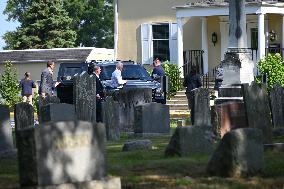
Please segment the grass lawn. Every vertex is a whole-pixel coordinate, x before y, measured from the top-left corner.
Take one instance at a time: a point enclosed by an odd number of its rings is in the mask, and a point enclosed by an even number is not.
[[[170,138],[166,136],[162,137],[153,137],[148,139],[152,140],[154,147],[151,151],[142,151],[122,152],[122,146],[125,141],[134,139],[134,138],[123,136],[119,142],[107,142],[107,151],[108,173],[111,176],[117,176],[121,177],[122,185],[124,189],[150,189],[154,188],[171,189],[228,189],[284,189],[284,152],[265,152],[265,164],[263,173],[261,175],[249,178],[229,178],[209,177],[205,171],[207,163],[210,157],[202,155],[195,155],[191,157],[181,157],[165,158],[164,155],[164,150]],[[0,160],[0,188],[12,188],[18,186],[17,160]],[[284,137],[275,139],[278,142],[284,142]]]

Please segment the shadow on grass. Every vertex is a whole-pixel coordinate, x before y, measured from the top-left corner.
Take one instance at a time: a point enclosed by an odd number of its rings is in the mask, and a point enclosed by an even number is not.
[[[210,157],[205,155],[194,155],[190,157],[180,157],[164,158],[164,151],[171,137],[155,137],[149,138],[153,143],[154,149],[147,151],[142,151],[122,152],[123,143],[129,140],[134,140],[134,138],[124,136],[120,142],[107,142],[107,152],[108,174],[121,177],[122,185],[123,189],[153,189],[157,188],[170,189],[240,189],[284,189],[284,152],[275,152],[269,151],[265,152],[265,163],[263,175],[247,178],[231,178],[209,177],[205,171],[207,163]],[[14,188],[19,186],[17,164],[16,160],[0,160],[0,188]]]
[[[108,167],[109,174],[121,177],[123,189],[134,189],[163,188],[168,189],[172,188],[209,189],[230,189],[257,189],[261,188],[270,189],[284,189],[284,160],[283,162],[284,152],[265,152],[265,164],[263,174],[256,177],[246,178],[229,178],[209,177],[206,173],[206,167],[210,157],[205,155],[193,155],[189,157],[179,157],[165,158],[164,151],[171,137],[156,137],[154,138],[149,138],[153,143],[154,148],[149,151],[142,151],[122,152],[122,145],[128,139],[124,137],[123,141],[115,143],[108,143],[107,151]]]

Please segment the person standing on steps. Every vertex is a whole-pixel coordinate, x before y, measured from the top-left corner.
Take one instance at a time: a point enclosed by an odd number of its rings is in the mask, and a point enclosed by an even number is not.
[[[186,87],[186,94],[188,101],[188,106],[191,114],[191,118],[192,126],[194,123],[194,99],[191,93],[190,92],[194,89],[198,88],[202,86],[201,79],[199,75],[198,73],[197,75],[197,70],[196,66],[192,66],[189,74],[185,76],[183,84],[184,87]]]

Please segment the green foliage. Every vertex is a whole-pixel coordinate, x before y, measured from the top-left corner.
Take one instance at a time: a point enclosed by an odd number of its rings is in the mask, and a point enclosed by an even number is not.
[[[39,100],[39,94],[35,92],[33,95],[33,104],[34,112],[36,113],[37,112],[37,108]]]
[[[168,96],[169,98],[175,95],[177,91],[181,90],[182,88],[182,84],[180,75],[181,73],[177,65],[176,64],[172,64],[168,62],[166,62],[162,64],[162,65],[165,71],[166,76],[170,77],[169,78],[169,94]]]
[[[68,13],[64,10],[62,5],[61,0],[55,0],[45,1],[35,0],[31,1],[21,0],[8,0],[6,8],[4,13],[8,15],[8,20],[16,20],[20,22],[20,27],[17,28],[16,31],[11,32],[7,32],[3,37],[7,45],[4,49],[26,49],[33,48],[37,49],[44,48],[56,48],[73,47],[75,46],[76,34],[71,28],[72,24],[72,19],[68,15]]]
[[[262,74],[266,74],[267,76],[268,87],[270,88],[275,84],[280,84],[283,88],[284,86],[284,66],[282,58],[280,54],[278,53],[274,54],[276,55],[269,54],[263,59],[259,61],[259,68]]]
[[[68,13],[68,14],[73,20],[72,24],[73,24],[72,28],[75,30],[78,35],[78,37],[76,41],[76,45],[85,46],[91,46],[109,48],[113,48],[114,19],[113,8],[113,0],[96,0],[92,1],[72,0],[73,1],[67,0],[63,0],[64,8]]]
[[[19,102],[20,102],[21,99],[19,95],[20,94],[19,83],[17,79],[17,73],[15,68],[13,68],[13,66],[11,62],[6,62],[5,65],[4,72],[0,77],[0,94],[4,100],[4,104],[8,105],[11,109],[12,109],[15,104]]]

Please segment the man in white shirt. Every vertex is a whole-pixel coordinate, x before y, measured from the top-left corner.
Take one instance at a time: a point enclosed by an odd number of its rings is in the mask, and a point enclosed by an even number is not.
[[[116,65],[116,69],[112,74],[111,80],[111,84],[112,88],[122,88],[123,86],[127,81],[128,80],[123,80],[121,74],[121,72],[123,68],[123,64],[120,62],[119,61]]]

